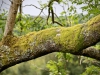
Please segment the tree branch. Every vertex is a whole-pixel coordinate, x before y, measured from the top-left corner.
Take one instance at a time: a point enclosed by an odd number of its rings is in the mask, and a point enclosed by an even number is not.
[[[1,12],[1,8],[3,4],[3,0],[2,1],[2,2],[0,6],[0,10]]]
[[[59,0],[51,0],[48,5],[48,17],[47,17],[47,24],[48,24],[48,20],[50,16],[50,13],[51,13],[51,17],[52,17],[52,23],[57,23],[58,25],[63,26],[62,24],[56,21],[55,22],[54,11],[53,11],[53,8],[52,5],[54,1],[59,2]],[[50,12],[51,11],[51,12]]]
[[[47,24],[48,26],[48,22],[50,15],[50,8],[48,8],[48,13],[47,20]]]
[[[17,15],[18,6],[20,5],[21,1],[19,0],[13,0],[13,2],[12,2],[8,16],[6,25],[4,35],[5,36],[0,43],[0,72],[6,69],[7,68],[22,62],[37,58],[41,56],[45,55],[49,53],[56,52],[60,52],[69,53],[77,55],[82,55],[94,58],[98,60],[100,60],[100,51],[92,48],[87,48],[88,47],[94,45],[99,41],[100,41],[100,15],[97,16],[87,22],[83,25],[76,25],[71,27],[65,28],[67,27],[59,27],[51,28],[43,30],[36,32],[30,32],[29,34],[22,36],[18,37],[11,35],[12,33],[15,21],[16,13]],[[87,49],[85,49],[86,47]]]
[[[93,58],[99,60],[100,60],[100,50],[98,50],[92,47],[91,47],[84,49],[81,53],[81,55]]]
[[[60,52],[69,53],[77,55],[82,55],[94,58],[98,60],[100,60],[100,51],[96,50],[92,48],[87,48],[88,47],[94,45],[99,41],[100,41],[100,15],[97,16],[85,23],[85,25],[76,25],[71,27],[65,28],[67,27],[56,27],[43,30],[36,32],[31,32],[28,34],[23,36],[17,37],[16,37],[12,35],[8,35],[5,37],[3,39],[0,45],[0,71],[2,71],[7,68],[16,64],[33,59],[34,59],[47,54],[49,53],[56,52]],[[86,47],[87,49],[85,49]]]
[[[32,4],[23,6],[24,7],[29,6],[33,6],[38,9],[42,10],[42,9]]]

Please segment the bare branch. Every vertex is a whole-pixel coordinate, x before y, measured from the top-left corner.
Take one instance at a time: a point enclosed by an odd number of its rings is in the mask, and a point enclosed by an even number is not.
[[[54,14],[53,7],[51,10],[52,17],[52,21],[53,23],[57,23],[58,25],[63,26],[62,24],[56,21],[55,21],[54,17],[55,19]]]
[[[41,14],[41,12],[42,14],[45,7],[43,8],[42,9],[32,4],[29,4],[31,5],[26,5],[21,7],[32,6],[33,6],[38,9],[41,10],[39,14],[34,20],[35,21]]]
[[[42,10],[42,9],[32,4],[23,6],[22,7],[30,6],[33,6],[38,9]]]
[[[3,2],[3,3],[9,6],[11,5],[9,4],[4,1]]]
[[[65,26],[60,23],[56,21],[53,22],[56,23],[61,26]]]
[[[57,18],[60,22],[61,21],[59,17],[58,17],[56,13],[53,14],[57,17]]]
[[[50,0],[48,4],[48,12],[47,23],[48,25],[48,20],[50,16],[50,12],[52,8],[52,5],[54,1],[52,0]]]
[[[40,16],[43,11],[43,9],[42,9],[38,16],[34,19],[34,21]]]
[[[8,0],[12,3],[14,2],[12,0]]]
[[[54,15],[53,6],[51,10],[52,18],[52,23],[54,23]]]
[[[1,8],[3,4],[3,0],[2,1],[0,8],[0,10],[1,12]]]
[[[19,8],[20,17],[19,15],[19,20],[20,22],[22,18],[22,2],[21,1]],[[21,30],[20,34],[21,36],[23,28],[22,25],[20,29],[21,29]],[[21,26],[21,22],[20,23]]]
[[[50,15],[50,8],[48,8],[48,13],[47,20],[47,24],[48,26],[48,22]]]
[[[55,19],[54,19],[55,17],[54,17],[54,11],[53,11],[53,8],[52,5],[54,1],[56,1],[56,0],[53,1],[53,0],[50,1],[48,5],[48,17],[47,17],[47,24],[48,24],[48,20],[50,16],[50,13],[51,13],[51,17],[52,17],[52,23],[56,23],[59,24],[60,26],[64,26],[62,24],[56,21],[55,21]],[[57,2],[59,2],[57,1]]]

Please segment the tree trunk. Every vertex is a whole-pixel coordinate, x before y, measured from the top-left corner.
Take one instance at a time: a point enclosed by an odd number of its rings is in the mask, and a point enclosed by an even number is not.
[[[12,33],[15,23],[16,16],[17,14],[18,8],[21,2],[21,0],[12,0],[11,3],[11,4],[8,15],[5,28],[4,35],[4,36],[8,35],[12,35]]]

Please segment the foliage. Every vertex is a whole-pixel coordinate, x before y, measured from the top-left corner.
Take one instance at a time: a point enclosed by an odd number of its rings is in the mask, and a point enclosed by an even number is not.
[[[50,71],[50,75],[64,75],[69,74],[69,72],[66,67],[66,60],[64,60],[63,56],[62,58],[62,53],[57,53],[58,59],[58,61],[51,61],[53,60],[48,61],[47,66],[47,67]]]
[[[92,65],[92,66],[87,67],[85,72],[80,75],[96,75],[100,74],[100,67],[97,67]]]
[[[6,22],[7,15],[7,11],[3,10],[3,13],[0,14],[0,40],[1,40],[3,35],[4,29]]]
[[[97,5],[99,4],[99,0],[90,0],[90,1],[87,1],[86,0],[84,1],[84,0],[66,0],[68,2],[68,1],[72,3],[72,5],[70,4],[70,7],[69,4],[65,2],[65,0],[61,1],[68,6],[68,9],[67,12],[65,10],[61,12],[61,14],[62,16],[66,16],[66,17],[63,17],[63,18],[61,17],[60,19],[62,18],[62,20],[63,22],[62,23],[64,25],[68,27],[68,26],[74,25],[74,24],[77,24],[77,23],[83,23],[92,17],[99,14],[100,11],[99,8],[100,8],[100,6]],[[88,74],[88,75],[96,75],[99,74],[100,69],[95,66],[92,65],[92,66],[89,66],[89,64],[87,64],[89,67],[86,68],[86,71],[82,73],[82,75],[87,75]],[[47,64],[47,67],[49,68],[50,71],[50,73],[52,73],[55,74],[55,72],[58,72],[56,71],[57,69],[56,68],[59,68],[57,67],[55,68],[55,69],[53,67],[55,67],[55,66],[60,66],[58,65],[59,64],[59,62],[51,61]],[[78,15],[76,14],[77,13],[76,7],[74,6],[75,3],[76,5],[82,5],[82,7],[81,8],[83,12],[86,11],[88,13],[84,15],[82,12],[80,15]],[[96,48],[99,48],[100,46],[99,44],[96,45]],[[84,57],[81,57],[80,62],[79,63],[83,62],[83,61],[81,61],[81,59],[84,59]],[[75,74],[78,75],[78,74],[75,73],[75,70],[74,73],[72,75],[75,75]],[[58,61],[60,60],[59,56],[58,56]],[[73,13],[75,14],[75,16],[72,16]],[[89,63],[89,61],[86,61],[87,63]],[[68,73],[66,73],[67,70],[64,73],[68,74]],[[66,14],[70,16],[66,16]],[[81,64],[81,66],[85,64]],[[78,60],[75,60],[75,61],[78,61]],[[91,61],[94,61],[94,60],[91,60]],[[66,68],[69,68],[66,66]],[[81,72],[78,70],[78,72]],[[95,71],[92,71],[92,70],[95,70]],[[65,75],[65,74],[62,74],[62,75]],[[71,13],[72,11],[73,13]],[[69,59],[71,59],[70,57]],[[87,60],[86,58],[85,60]],[[64,62],[62,62],[64,64]],[[95,69],[92,69],[95,68]],[[68,13],[70,13],[68,14]],[[65,20],[65,19],[67,19]],[[75,21],[73,22],[73,21]],[[68,58],[68,56],[67,57]],[[81,70],[83,70],[81,69]],[[55,70],[55,72],[54,71]],[[92,4],[93,3],[93,4]],[[67,18],[66,18],[67,17]],[[67,21],[67,22],[66,22]],[[66,55],[66,54],[65,54]],[[81,68],[81,67],[80,67]],[[61,68],[60,68],[61,69]],[[96,70],[97,70],[97,71]],[[72,71],[71,71],[72,72]],[[95,71],[96,71],[96,72]]]
[[[73,54],[66,53],[68,54],[64,53],[57,53],[56,56],[58,59],[57,61],[51,61],[53,60],[48,61],[47,66],[48,70],[49,68],[50,73],[48,74],[53,75],[67,75],[65,74],[70,75],[79,75],[84,71],[87,64],[80,64],[79,58],[75,56],[71,55]],[[73,68],[74,67],[76,68]]]
[[[38,31],[46,28],[45,21],[45,17],[39,17],[27,15],[22,15],[21,20],[22,21],[19,21],[20,15],[19,13],[16,19],[16,25],[14,29],[14,34],[17,35],[23,35],[29,32],[34,31]]]

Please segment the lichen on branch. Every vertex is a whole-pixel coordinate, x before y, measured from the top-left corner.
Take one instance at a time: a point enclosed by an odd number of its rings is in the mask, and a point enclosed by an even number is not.
[[[1,42],[0,47],[0,71],[1,71],[9,67],[19,63],[33,59],[44,55],[53,52],[62,52],[76,54],[81,54],[82,50],[90,46],[95,44],[100,41],[100,15],[97,16],[87,22],[83,24],[79,24],[71,27],[56,27],[50,28],[36,32],[31,32],[25,35],[17,37],[12,35],[7,35],[6,38],[5,36]]]

